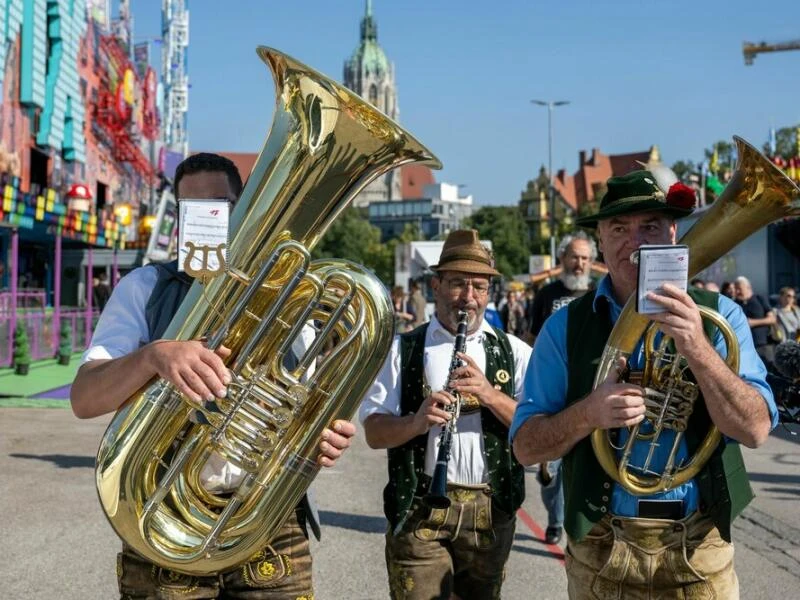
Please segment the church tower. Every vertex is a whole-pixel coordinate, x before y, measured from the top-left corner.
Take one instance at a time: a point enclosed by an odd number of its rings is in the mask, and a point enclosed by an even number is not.
[[[359,95],[395,121],[399,121],[399,113],[394,74],[394,66],[387,58],[377,39],[377,24],[372,13],[372,0],[366,0],[365,14],[361,21],[359,45],[344,66],[344,85]],[[380,202],[401,199],[401,180],[398,168],[368,185],[354,200],[353,206],[365,206],[372,202]]]

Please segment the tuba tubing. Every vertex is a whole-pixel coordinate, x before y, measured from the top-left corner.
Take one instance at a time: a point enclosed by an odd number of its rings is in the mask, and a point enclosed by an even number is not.
[[[689,278],[694,277],[755,232],[779,219],[800,215],[800,188],[776,166],[753,147],[738,136],[733,137],[738,153],[737,165],[732,178],[720,196],[679,241],[689,247]],[[633,494],[646,495],[673,488],[696,476],[713,453],[720,440],[720,434],[713,425],[693,458],[685,466],[670,473],[653,476],[632,472],[620,473],[621,464],[609,440],[607,430],[595,429],[591,435],[591,443],[598,461],[607,474]],[[594,390],[605,380],[620,358],[628,359],[652,321],[635,311],[635,299],[630,297],[615,325],[602,354],[593,385]]]
[[[225,362],[233,375],[227,397],[202,408],[189,403],[166,381],[157,377],[130,398],[113,418],[101,442],[96,463],[96,483],[101,505],[116,534],[142,557],[162,567],[189,574],[206,575],[224,571],[249,560],[270,541],[303,496],[318,470],[317,458],[320,433],[336,419],[350,419],[384,361],[393,337],[393,308],[385,287],[371,272],[346,260],[310,260],[310,252],[337,216],[368,183],[402,165],[418,161],[440,169],[440,162],[407,132],[349,90],[281,52],[261,46],[256,51],[271,70],[276,86],[276,108],[272,127],[231,217],[232,238],[226,272],[210,281],[193,285],[166,331],[165,339],[188,340],[204,337],[211,349],[223,344],[232,350]],[[205,489],[200,480],[205,462],[222,457],[242,469],[241,484],[222,495]],[[312,346],[291,366],[285,360],[306,322],[319,323]]]

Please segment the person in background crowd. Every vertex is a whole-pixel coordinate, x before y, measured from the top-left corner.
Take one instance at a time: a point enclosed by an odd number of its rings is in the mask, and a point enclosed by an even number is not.
[[[513,290],[509,290],[506,295],[506,301],[501,310],[501,316],[503,323],[503,328],[506,333],[510,333],[521,338],[524,333],[525,319],[525,315],[524,306],[521,301],[519,292]]]
[[[559,244],[558,255],[562,270],[558,280],[542,287],[536,295],[533,304],[530,330],[535,341],[546,319],[559,309],[567,305],[574,300],[582,296],[593,287],[591,276],[591,268],[597,257],[597,245],[584,231],[577,231],[564,237]]]
[[[715,282],[711,281],[707,281],[705,284],[705,289],[708,291],[716,292],[720,293],[720,288]]]
[[[414,319],[411,323],[411,330],[426,322],[427,320],[426,314],[427,302],[421,291],[421,283],[417,280],[412,280],[410,286],[410,291],[411,291],[408,303],[410,309],[408,312],[413,313]]]
[[[525,331],[524,341],[532,345],[533,343],[533,337],[530,332],[534,314],[533,310],[534,306],[536,293],[533,285],[530,284],[526,286],[524,299],[525,319],[526,326]]]
[[[97,277],[93,278],[93,304],[99,311],[103,310],[111,294],[111,290],[107,282],[107,277],[105,272],[101,272]]]
[[[483,316],[490,297],[491,278],[499,276],[490,254],[480,242],[476,230],[458,230],[448,234],[431,282],[437,310],[429,323],[395,339],[381,373],[363,400],[359,413],[369,447],[388,450],[388,482],[384,492],[384,511],[389,523],[385,552],[392,600],[449,600],[455,596],[465,600],[494,600],[500,598],[505,566],[513,542],[516,512],[524,499],[524,470],[512,456],[508,438],[508,425],[522,391],[522,384],[530,353],[529,345],[489,325]],[[447,468],[446,494],[452,504],[447,508],[430,508],[420,501],[427,494],[438,456],[442,428],[453,416],[447,409],[455,400],[455,392],[462,397],[462,406],[453,437]],[[450,371],[460,310],[468,314],[465,352],[458,356],[465,363]],[[453,393],[444,390],[452,384]]]
[[[724,281],[720,288],[720,294],[721,294],[731,299],[735,298],[734,297],[734,287],[732,283],[728,281]]]
[[[526,377],[524,399],[518,404],[511,429],[514,452],[522,464],[530,465],[564,456],[565,526],[568,535],[566,568],[570,600],[667,598],[672,599],[701,598],[739,599],[738,582],[734,569],[731,523],[753,496],[738,443],[754,448],[764,443],[779,417],[762,362],[754,350],[751,333],[741,308],[724,296],[691,287],[687,292],[666,283],[660,293],[650,292],[647,298],[663,307],[663,312],[646,315],[673,341],[677,353],[683,356],[699,388],[693,414],[680,438],[668,427],[658,436],[656,449],[643,439],[633,441],[629,462],[639,474],[649,459],[650,472],[661,473],[671,460],[683,465],[714,423],[723,437],[696,476],[667,491],[645,496],[634,495],[608,475],[596,458],[590,437],[594,429],[607,430],[615,449],[625,445],[630,426],[644,422],[647,402],[659,392],[642,388],[643,364],[640,351],[615,361],[604,381],[594,385],[600,358],[625,304],[637,289],[638,266],[630,261],[631,254],[644,244],[676,244],[677,218],[691,213],[697,199],[693,190],[676,182],[665,195],[649,171],[635,171],[624,176],[610,178],[597,214],[576,220],[579,226],[595,228],[608,273],[595,292],[587,293],[547,319],[536,342]],[[733,329],[740,348],[739,373],[732,372],[722,360],[728,349],[720,332],[702,322],[698,304],[717,310]],[[621,374],[629,370],[630,382],[619,382]],[[674,455],[671,450],[676,439],[679,443]]]
[[[778,325],[782,333],[782,338],[776,341],[798,340],[800,334],[800,310],[796,303],[796,289],[787,286],[780,289],[779,294],[779,305],[775,312]]]
[[[546,320],[550,315],[588,292],[592,286],[591,276],[591,268],[597,257],[597,245],[585,232],[579,230],[564,237],[559,244],[558,253],[562,271],[558,280],[543,287],[536,296],[532,310],[533,318],[530,325],[530,333],[533,340],[538,336]],[[548,514],[548,523],[545,533],[545,541],[549,544],[558,544],[562,538],[564,515],[564,494],[562,481],[561,460],[557,460],[541,464],[537,473],[537,479],[541,485],[541,497]]]
[[[405,292],[402,286],[394,286],[391,294],[393,305],[395,321],[395,331],[399,334],[412,330],[412,325],[415,321],[415,316],[412,311],[410,303],[406,303],[405,296]]]
[[[690,286],[700,289],[704,289],[706,284],[705,283],[703,279],[699,278],[693,278],[689,283]]]
[[[763,297],[753,293],[752,286],[749,280],[743,276],[739,276],[734,281],[734,288],[735,300],[742,308],[750,326],[756,351],[770,370],[774,361],[774,344],[770,339],[769,331],[771,326],[777,323],[775,313]]]

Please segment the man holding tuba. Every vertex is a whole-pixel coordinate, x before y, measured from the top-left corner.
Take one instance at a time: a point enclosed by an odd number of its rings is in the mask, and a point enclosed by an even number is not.
[[[489,325],[483,316],[489,299],[491,278],[498,275],[489,252],[482,246],[475,230],[458,230],[447,236],[432,282],[436,311],[431,321],[395,339],[384,367],[362,404],[359,414],[369,447],[388,449],[389,481],[384,491],[384,510],[390,526],[386,536],[386,558],[391,596],[395,600],[422,600],[459,598],[480,600],[499,599],[506,561],[513,541],[516,511],[524,499],[524,471],[512,454],[508,441],[508,428],[519,396],[531,349],[524,342]],[[446,482],[442,482],[438,508],[430,506],[431,478],[436,470],[442,428],[452,417],[457,394],[463,399],[446,466]],[[461,312],[466,326],[465,351],[457,356],[465,363],[450,372],[455,345],[465,334],[457,335]]]
[[[676,464],[685,464],[713,422],[724,436],[707,461],[687,482],[648,495],[633,495],[600,465],[589,437],[596,430],[605,430],[615,452],[625,444],[630,427],[643,423],[647,409],[649,420],[654,409],[650,399],[660,392],[641,387],[642,349],[641,340],[626,363],[620,359],[607,378],[592,389],[598,362],[623,306],[637,288],[637,267],[631,255],[643,244],[676,244],[676,218],[692,213],[695,192],[677,183],[665,195],[650,172],[641,170],[607,180],[608,190],[596,215],[579,219],[576,224],[595,229],[609,273],[593,291],[554,314],[545,324],[538,338],[526,376],[524,400],[518,405],[511,428],[514,452],[522,464],[528,465],[564,457],[565,527],[568,535],[567,556],[568,592],[571,599],[606,598],[648,598],[654,589],[667,598],[738,598],[738,583],[733,566],[731,523],[752,497],[738,443],[757,448],[777,423],[777,412],[762,362],[756,353],[746,319],[737,304],[718,294],[690,288],[688,293],[665,283],[662,293],[647,295],[664,310],[648,316],[673,341],[675,352],[682,355],[699,390],[686,431],[678,438]],[[630,465],[641,468],[649,459],[653,472],[666,465],[677,432],[665,428],[654,447],[639,438],[633,443]],[[723,359],[728,350],[720,332],[703,324],[698,304],[717,310],[734,331],[740,347],[739,373],[732,372]]]
[[[199,402],[225,396],[230,377],[223,360],[230,352],[223,347],[215,354],[200,341],[160,340],[193,281],[184,273],[178,272],[176,262],[166,264],[150,265],[135,270],[121,280],[113,292],[102,314],[71,389],[71,402],[74,413],[80,418],[90,418],[115,411],[137,390],[157,375],[174,384],[187,399]],[[270,544],[248,562],[226,572],[210,576],[191,576],[154,566],[125,545],[118,556],[117,571],[121,598],[249,598],[263,600],[293,600],[300,597],[312,598],[311,561],[307,531],[307,523],[319,538],[319,523],[305,497]],[[174,185],[177,199],[225,199],[234,204],[242,189],[242,178],[233,162],[217,154],[202,153],[188,157],[177,167]],[[241,470],[218,455],[211,455],[200,475],[203,486],[210,491],[224,494],[235,489],[242,477]],[[356,428],[348,421],[337,421],[321,435],[319,463],[330,467],[348,446]],[[305,334],[304,339],[291,350],[300,356],[311,341]]]

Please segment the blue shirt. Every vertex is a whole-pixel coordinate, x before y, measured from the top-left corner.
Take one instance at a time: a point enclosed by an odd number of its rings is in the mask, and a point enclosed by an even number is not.
[[[526,420],[535,415],[552,415],[565,409],[568,385],[566,336],[567,330],[568,307],[564,307],[547,319],[536,341],[525,379],[523,399],[518,403],[509,433],[511,440]],[[747,320],[740,307],[727,297],[720,295],[717,310],[732,326],[740,345],[740,377],[759,392],[766,402],[774,429],[778,422],[778,411],[770,388],[766,382],[766,370],[755,350]],[[696,482],[692,480],[673,489],[650,496],[634,496],[618,484],[614,485],[611,501],[611,513],[623,516],[637,516],[637,502],[639,498],[655,498],[667,500],[683,499],[686,515],[697,509],[699,493]],[[612,322],[616,323],[623,308],[613,297],[610,278],[606,276],[599,285],[593,307],[597,313],[599,297],[605,297],[608,301]],[[660,443],[652,459],[651,468],[658,469],[664,465],[672,445],[673,431],[665,430],[659,438]],[[649,443],[637,442],[633,448],[630,465],[643,465],[649,450]],[[629,359],[631,368],[641,369],[644,363],[641,340]],[[717,332],[713,343],[718,353],[724,358],[728,354],[722,334]],[[684,438],[680,443],[676,464],[688,457]],[[618,446],[623,446],[627,435],[627,428],[621,428]],[[726,438],[726,444],[736,442]]]

